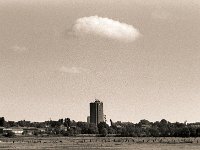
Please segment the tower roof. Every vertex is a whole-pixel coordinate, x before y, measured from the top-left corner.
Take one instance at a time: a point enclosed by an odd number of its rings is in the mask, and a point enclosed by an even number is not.
[[[96,99],[95,98],[95,102],[100,102],[100,100]]]
[[[95,99],[95,101],[90,103],[90,104],[95,103],[99,103],[97,104],[102,103],[104,102],[99,101],[101,100]]]

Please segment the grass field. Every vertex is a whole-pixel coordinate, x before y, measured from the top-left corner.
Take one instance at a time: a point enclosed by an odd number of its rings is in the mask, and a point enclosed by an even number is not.
[[[131,149],[132,150],[200,150],[200,138],[150,138],[146,137],[146,138],[112,137],[17,137],[15,138],[0,138],[0,149],[53,149],[82,150],[80,149],[87,150],[99,149],[108,150],[113,149],[127,150]]]

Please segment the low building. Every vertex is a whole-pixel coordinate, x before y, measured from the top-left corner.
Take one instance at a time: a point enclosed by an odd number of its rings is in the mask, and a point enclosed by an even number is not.
[[[3,131],[3,135],[9,135],[7,134],[12,132],[12,129],[10,128],[4,128]]]
[[[38,128],[38,131],[41,133],[45,133],[46,131],[46,129],[44,128]]]
[[[68,131],[68,127],[63,126],[65,125],[60,125],[59,129],[60,127],[60,130],[64,131]]]
[[[11,127],[13,128],[4,128],[3,130],[3,134],[6,135],[11,132],[18,136],[22,135],[23,131],[23,129],[21,128],[15,127]]]
[[[26,135],[34,135],[37,131],[38,133],[38,129],[34,127],[23,127],[23,132],[24,130],[23,134]]]
[[[18,136],[22,135],[23,131],[23,129],[22,128],[14,127],[12,128],[11,129],[11,130],[14,134]]]

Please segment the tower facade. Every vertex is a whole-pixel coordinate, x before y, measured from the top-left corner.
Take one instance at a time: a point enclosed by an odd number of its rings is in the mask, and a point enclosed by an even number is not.
[[[96,99],[95,98],[95,102],[91,102],[90,105],[90,123],[93,123],[97,125],[99,123],[104,121],[103,107],[103,103]]]

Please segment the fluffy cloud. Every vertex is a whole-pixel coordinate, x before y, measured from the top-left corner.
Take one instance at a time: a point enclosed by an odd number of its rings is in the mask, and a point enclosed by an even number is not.
[[[63,66],[62,67],[61,66],[59,70],[60,72],[69,73],[77,74],[82,73],[88,73],[89,71],[90,70],[78,67],[68,67],[70,68]]]
[[[28,49],[26,47],[18,46],[17,45],[10,48],[10,49],[15,52],[19,52],[19,53],[28,51]]]
[[[95,35],[106,38],[113,39],[126,42],[131,42],[135,40],[140,34],[138,30],[131,25],[125,24],[127,23],[122,23],[118,21],[113,20],[108,18],[104,18],[96,16],[91,16],[89,17],[85,17],[77,19],[73,27],[73,31],[77,36],[82,35],[86,35],[84,34],[91,35]]]

